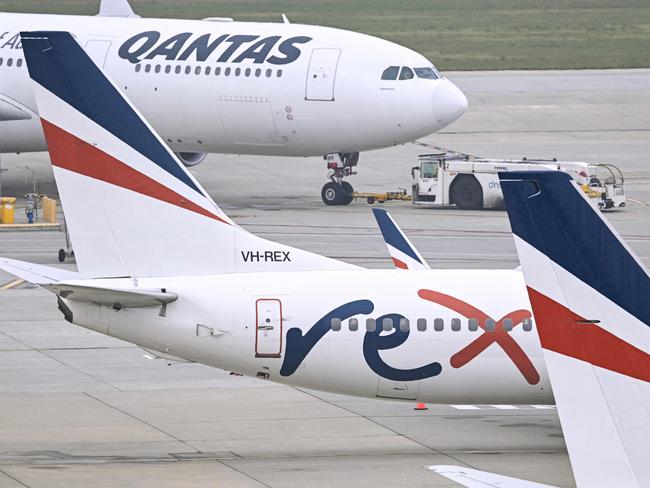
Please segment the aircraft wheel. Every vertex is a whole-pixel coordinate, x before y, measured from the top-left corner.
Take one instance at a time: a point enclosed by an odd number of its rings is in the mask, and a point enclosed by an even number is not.
[[[354,197],[353,196],[354,190],[353,186],[349,183],[345,181],[344,180],[341,184],[342,189],[344,194],[343,197],[342,201],[344,205],[348,205],[349,204],[353,201]]]
[[[64,249],[60,249],[58,252],[58,258],[59,262],[63,263],[64,262],[66,257],[66,253]]]
[[[329,182],[323,186],[321,193],[322,200],[327,205],[347,205],[351,203],[353,199],[353,188],[349,183],[345,182],[340,185],[334,182]]]
[[[327,205],[340,205],[343,192],[340,185],[333,182],[329,182],[323,186],[321,193],[322,201]]]
[[[483,192],[479,182],[474,176],[468,175],[461,175],[456,178],[450,193],[453,201],[459,209],[476,210],[483,208]]]

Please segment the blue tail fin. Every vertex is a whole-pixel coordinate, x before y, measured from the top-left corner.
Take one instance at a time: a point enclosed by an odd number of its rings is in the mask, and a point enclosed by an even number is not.
[[[617,231],[609,225],[600,212],[596,210],[568,174],[556,171],[536,171],[532,172],[511,172],[499,174],[513,233],[579,279],[646,324],[650,324],[650,277],[638,259],[623,241]]]

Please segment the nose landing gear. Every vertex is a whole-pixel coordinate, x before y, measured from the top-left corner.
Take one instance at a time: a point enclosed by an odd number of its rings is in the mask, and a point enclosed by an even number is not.
[[[356,174],[352,168],[358,164],[359,152],[353,153],[333,153],[325,155],[324,158],[327,162],[327,168],[331,171],[328,175],[331,181],[325,184],[322,189],[321,194],[323,202],[327,205],[347,205],[352,203],[354,190],[351,184],[343,180],[344,177]]]

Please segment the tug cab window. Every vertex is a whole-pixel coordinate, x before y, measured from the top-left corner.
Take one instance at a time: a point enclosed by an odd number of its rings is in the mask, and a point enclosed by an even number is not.
[[[406,80],[413,79],[414,75],[413,70],[410,69],[412,68],[406,67],[402,67],[400,72],[399,79],[400,80]]]
[[[422,163],[421,168],[421,178],[437,178],[438,174],[438,162],[431,162],[427,161]]]
[[[397,66],[390,66],[383,71],[381,79],[384,80],[396,80],[399,72],[399,67]]]
[[[440,79],[441,76],[439,74],[434,68],[430,67],[426,67],[422,68],[414,68],[415,73],[418,78],[436,80]]]

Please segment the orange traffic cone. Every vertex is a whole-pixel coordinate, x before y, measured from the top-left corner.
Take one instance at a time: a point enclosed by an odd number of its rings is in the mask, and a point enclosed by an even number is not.
[[[425,403],[419,402],[421,403],[417,403],[416,408],[415,406],[414,410],[421,411],[428,410],[428,408]]]

